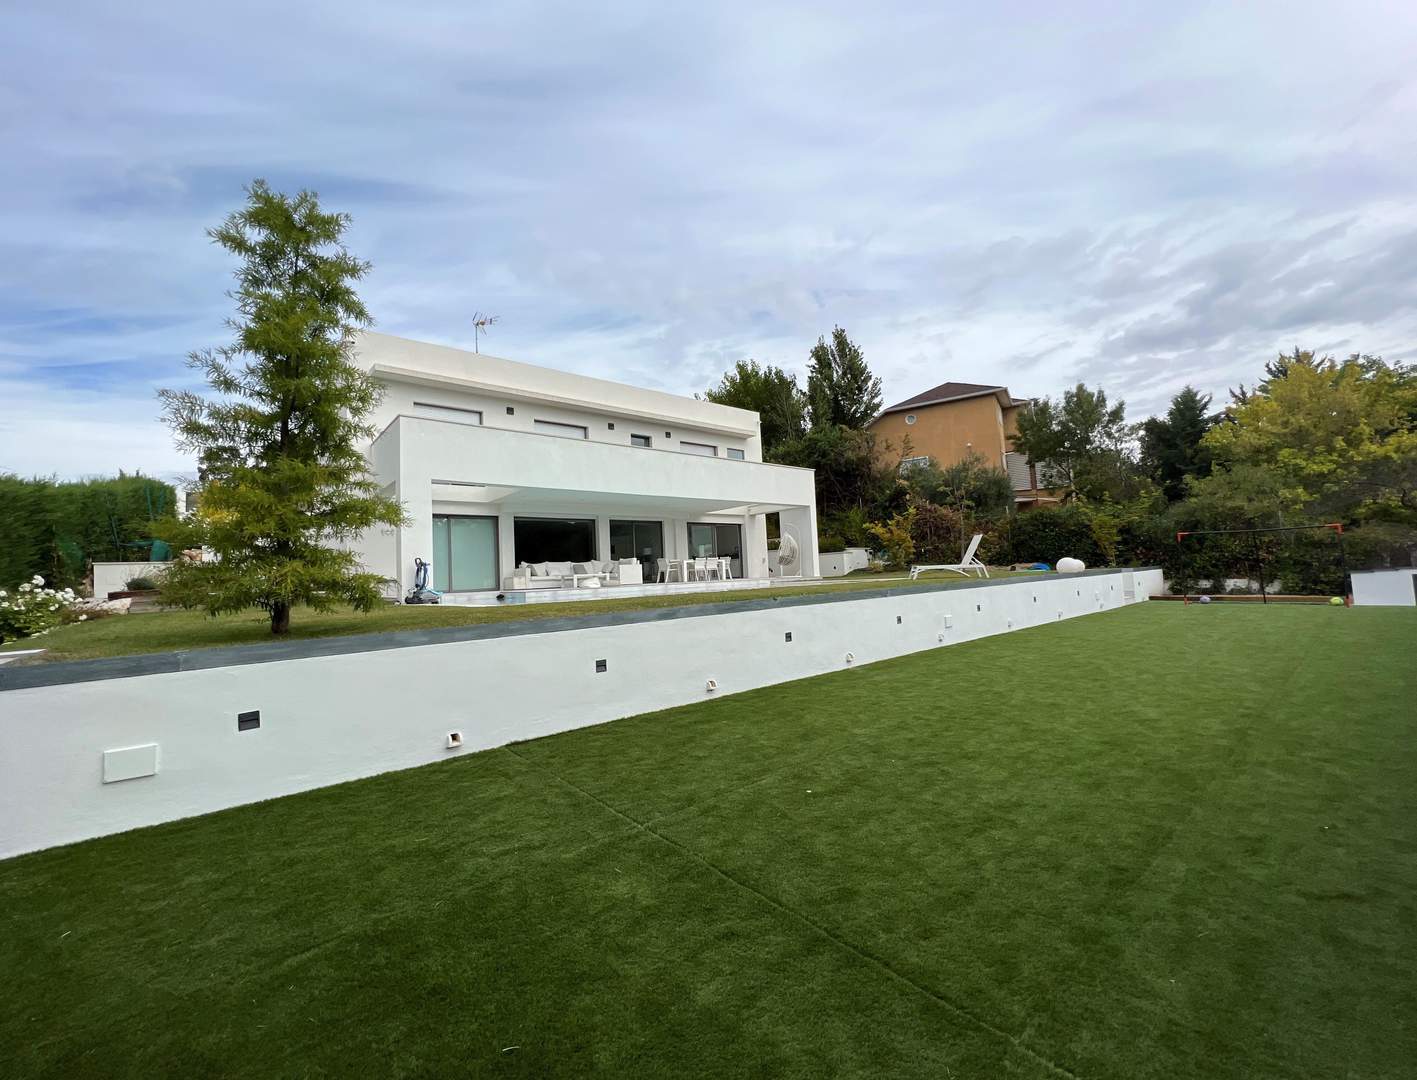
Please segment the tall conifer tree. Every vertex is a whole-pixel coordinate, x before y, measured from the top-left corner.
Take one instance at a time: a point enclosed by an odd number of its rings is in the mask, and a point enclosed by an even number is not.
[[[180,446],[197,454],[201,487],[198,509],[179,538],[184,545],[201,544],[217,556],[213,562],[176,561],[164,578],[165,601],[217,614],[257,607],[269,611],[272,633],[288,633],[292,608],[300,603],[324,611],[344,602],[365,611],[379,604],[381,576],[362,570],[356,553],[340,546],[374,525],[396,526],[404,519],[400,504],[380,494],[360,447],[373,433],[367,419],[382,394],[379,384],[352,361],[354,332],[372,322],[354,287],[370,268],[342,246],[349,215],[325,212],[312,191],[286,197],[257,179],[247,190],[247,203],[207,235],[239,259],[231,344],[190,354],[189,365],[203,372],[214,397],[183,390],[161,390],[167,420]]]

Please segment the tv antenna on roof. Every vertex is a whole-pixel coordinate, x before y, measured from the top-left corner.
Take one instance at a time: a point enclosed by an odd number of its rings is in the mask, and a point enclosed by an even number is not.
[[[475,352],[480,352],[480,335],[489,331],[490,327],[499,321],[499,315],[485,315],[479,311],[474,313]]]

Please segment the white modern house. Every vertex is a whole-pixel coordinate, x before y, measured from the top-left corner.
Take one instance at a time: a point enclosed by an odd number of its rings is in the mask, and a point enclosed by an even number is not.
[[[411,521],[405,528],[367,533],[359,543],[366,566],[410,589],[418,558],[432,565],[431,586],[455,599],[521,594],[540,588],[604,587],[665,582],[665,586],[769,579],[768,517],[777,514],[784,551],[797,554],[780,569],[784,576],[811,578],[819,575],[813,471],[762,462],[758,414],[705,401],[378,333],[363,333],[356,343],[357,362],[383,384],[387,393],[373,418],[376,434],[366,453],[383,491],[402,502]]]

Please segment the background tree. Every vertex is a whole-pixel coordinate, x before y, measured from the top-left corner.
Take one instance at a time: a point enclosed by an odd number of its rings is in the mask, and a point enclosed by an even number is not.
[[[1149,417],[1140,427],[1140,462],[1143,469],[1160,488],[1170,503],[1186,497],[1186,478],[1208,476],[1211,469],[1211,453],[1202,441],[1206,433],[1218,420],[1218,416],[1210,413],[1211,397],[1187,385],[1172,400],[1166,417]]]
[[[1123,501],[1141,494],[1139,475],[1129,447],[1135,430],[1125,422],[1125,402],[1109,403],[1104,389],[1091,390],[1081,383],[1064,393],[1061,403],[1045,397],[1020,410],[1013,445],[1033,463],[1046,467],[1049,483],[1090,499]]]
[[[372,322],[353,285],[370,269],[341,245],[349,216],[323,211],[312,191],[287,198],[258,180],[247,189],[247,204],[208,235],[239,259],[232,344],[191,354],[189,365],[202,371],[219,399],[210,400],[190,391],[161,390],[167,419],[181,447],[199,454],[201,484],[199,509],[175,535],[183,548],[201,543],[218,555],[216,562],[176,562],[163,579],[164,601],[217,614],[257,607],[269,611],[272,633],[286,634],[296,603],[327,611],[342,602],[367,611],[380,602],[380,575],[361,571],[357,554],[337,545],[376,525],[398,526],[405,517],[398,503],[379,494],[359,445],[374,434],[366,419],[381,396],[379,384],[352,362],[353,331]]]
[[[904,505],[904,490],[898,482],[894,468],[882,465],[876,451],[876,436],[871,432],[834,425],[813,428],[800,438],[786,442],[778,449],[778,463],[814,469],[820,532],[838,533],[849,539],[861,530],[845,527],[839,519],[864,516],[865,520],[879,519]],[[899,490],[899,498],[892,502]]]
[[[1386,520],[1417,524],[1417,370],[1402,364],[1388,364],[1378,357],[1354,355],[1341,362],[1297,350],[1294,357],[1281,357],[1282,370],[1271,370],[1266,380],[1228,411],[1227,420],[1210,431],[1203,441],[1215,460],[1214,476],[1191,486],[1196,498],[1220,500],[1242,494],[1253,499],[1260,492],[1279,515]]]
[[[822,337],[810,351],[807,395],[811,423],[814,428],[836,425],[852,429],[862,429],[879,414],[883,403],[881,380],[872,374],[859,347],[852,342],[843,328],[837,327],[832,331],[830,343]]]
[[[754,359],[740,361],[703,395],[706,400],[724,405],[756,411],[760,416],[764,458],[770,461],[786,441],[802,437],[806,429],[806,398],[794,376],[771,364],[759,365]]]
[[[1280,354],[1276,359],[1264,362],[1265,377],[1251,389],[1247,389],[1243,383],[1238,388],[1230,391],[1232,405],[1243,405],[1255,397],[1262,397],[1268,395],[1271,384],[1276,380],[1282,380],[1295,368],[1314,368],[1321,362],[1311,350],[1301,350],[1296,346],[1292,354]]]

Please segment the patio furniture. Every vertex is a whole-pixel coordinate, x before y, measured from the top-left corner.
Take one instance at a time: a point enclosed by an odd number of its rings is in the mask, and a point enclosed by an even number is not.
[[[719,577],[723,580],[732,580],[731,557],[721,557],[719,560]]]
[[[955,564],[941,564],[919,565],[910,567],[910,577],[913,581],[923,572],[939,570],[955,572],[967,577],[972,573],[980,577],[989,578],[987,566],[975,557],[982,538],[982,534],[974,534],[960,562]]]
[[[685,581],[684,568],[680,560],[673,560],[660,557],[657,561],[658,572],[656,581],[668,583],[674,575],[678,575],[680,581]]]

